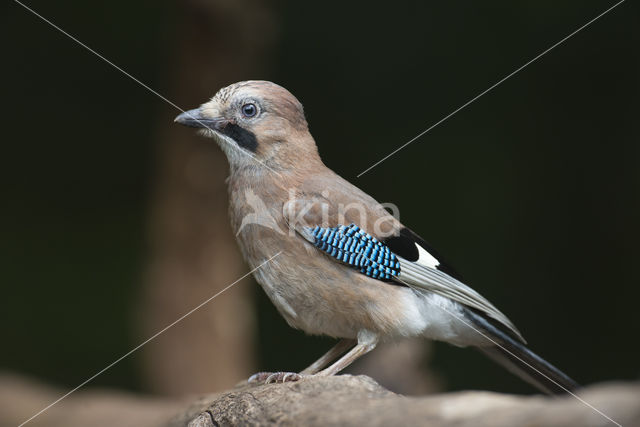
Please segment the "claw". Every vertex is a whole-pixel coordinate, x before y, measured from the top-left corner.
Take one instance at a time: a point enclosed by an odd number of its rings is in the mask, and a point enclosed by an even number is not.
[[[274,378],[276,383],[277,382],[277,378],[279,373],[274,373],[270,375],[269,375],[265,381],[265,384],[271,384],[274,380]]]
[[[261,382],[261,378],[264,373],[262,372],[258,372],[260,373],[253,374],[253,375],[249,377],[248,382],[249,383],[256,383]]]
[[[286,373],[282,378],[282,383],[285,383],[286,382],[288,377],[297,375],[298,374],[290,373]]]
[[[254,384],[261,383],[268,384],[282,382],[282,383],[289,382],[297,381],[303,378],[303,375],[297,373],[289,372],[277,372],[273,373],[269,372],[260,372],[253,375],[248,379],[248,383]]]

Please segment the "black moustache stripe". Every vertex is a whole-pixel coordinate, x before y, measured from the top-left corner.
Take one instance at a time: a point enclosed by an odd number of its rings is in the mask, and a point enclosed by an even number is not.
[[[228,123],[220,132],[229,137],[235,141],[240,147],[245,149],[253,153],[257,152],[258,142],[255,134],[237,125],[238,124]]]

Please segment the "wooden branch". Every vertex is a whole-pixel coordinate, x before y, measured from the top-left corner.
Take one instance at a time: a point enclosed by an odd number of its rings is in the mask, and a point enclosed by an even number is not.
[[[375,426],[416,425],[469,427],[534,425],[539,426],[602,426],[614,424],[574,397],[515,396],[488,392],[471,391],[418,397],[406,397],[395,394],[381,387],[369,377],[342,375],[328,378],[311,378],[295,383],[254,386],[243,385],[230,391],[203,399],[172,421],[169,426],[207,427],[229,425],[308,425]],[[640,425],[640,384],[611,383],[590,387],[579,394],[581,398],[623,425]]]
[[[363,426],[416,425],[469,427],[474,426],[601,426],[616,425],[574,397],[518,396],[487,392],[471,391],[415,397],[405,397],[388,391],[366,376],[339,375],[335,377],[306,379],[293,383],[252,386],[244,383],[229,391],[180,401],[138,396],[126,393],[89,390],[74,393],[32,421],[29,426],[91,426],[124,425],[182,427],[205,427],[235,425],[319,425]],[[61,392],[12,376],[0,375],[0,425],[17,425],[60,396]],[[589,386],[579,393],[579,397],[624,426],[640,425],[640,383],[624,383],[620,382]]]

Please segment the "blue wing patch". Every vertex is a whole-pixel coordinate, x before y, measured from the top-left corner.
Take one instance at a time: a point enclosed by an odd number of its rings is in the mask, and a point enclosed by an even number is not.
[[[314,245],[336,259],[349,265],[360,269],[361,273],[373,278],[383,280],[391,280],[400,273],[400,264],[395,254],[384,244],[354,224],[348,226],[341,225],[337,227],[325,228],[317,226],[308,230],[314,238]]]

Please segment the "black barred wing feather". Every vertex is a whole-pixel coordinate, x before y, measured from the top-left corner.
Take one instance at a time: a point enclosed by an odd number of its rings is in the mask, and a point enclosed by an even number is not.
[[[300,227],[296,229],[303,237],[330,256],[343,263],[360,270],[360,272],[372,278],[385,281],[395,281],[417,290],[435,293],[472,308],[497,321],[514,334],[520,341],[525,342],[520,333],[512,322],[492,304],[477,292],[449,274],[439,269],[441,262],[416,240],[406,240],[409,235],[405,232],[400,255],[392,247],[399,248],[398,236],[388,244],[389,239],[380,241],[354,224],[332,227]],[[413,260],[405,259],[403,255],[410,256]],[[417,245],[412,250],[411,245]]]
[[[356,268],[360,269],[361,273],[373,278],[383,280],[391,280],[398,275],[400,266],[398,258],[388,247],[369,234],[365,232],[353,223],[349,225],[327,228],[317,226],[308,230],[313,238],[314,245],[336,259]]]

